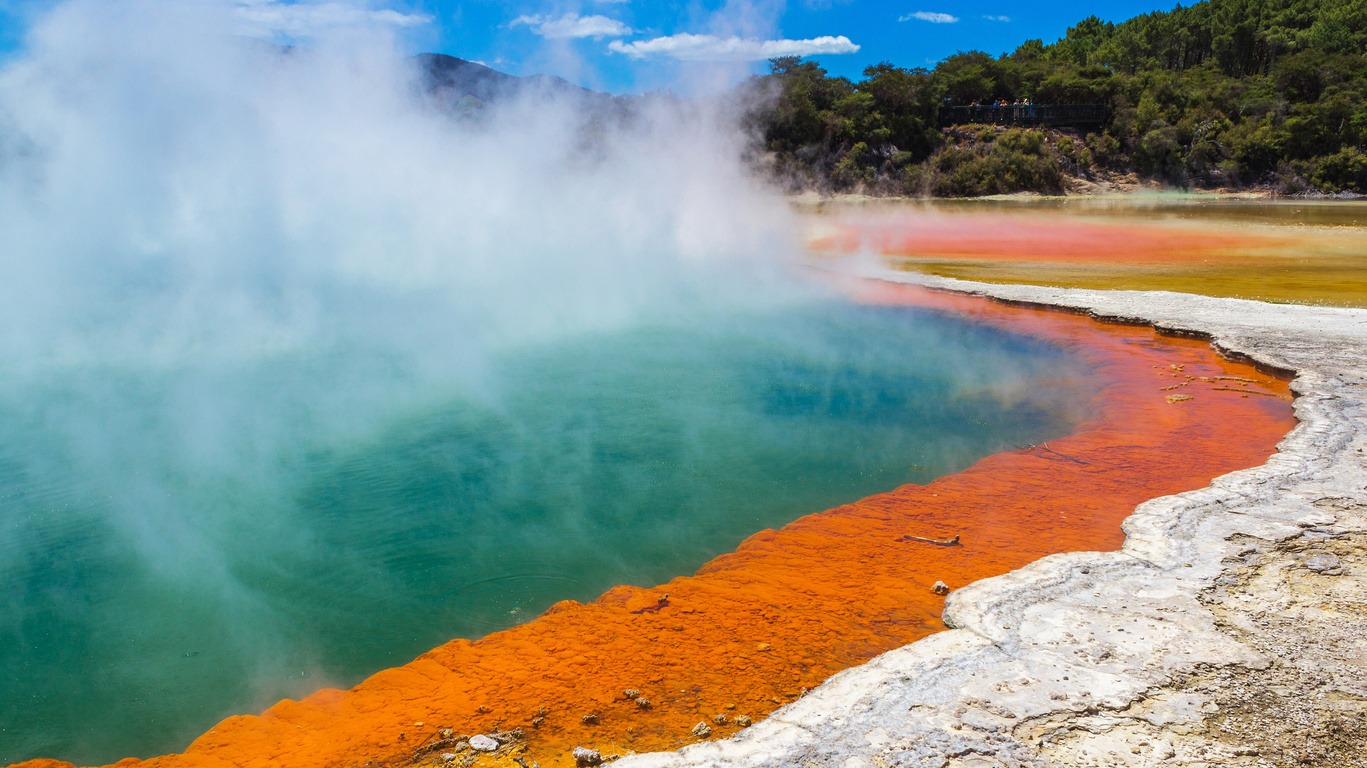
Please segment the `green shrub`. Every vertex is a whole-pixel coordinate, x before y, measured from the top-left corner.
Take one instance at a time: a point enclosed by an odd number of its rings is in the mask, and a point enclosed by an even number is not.
[[[1010,152],[1031,155],[1042,155],[1044,144],[1044,134],[1038,130],[1010,129],[1002,134],[997,143],[1002,149]]]
[[[943,197],[971,197],[1027,191],[1062,193],[1064,173],[1059,156],[1045,151],[1043,133],[1038,131],[1009,130],[1001,134],[995,142],[970,148],[947,148],[938,152],[926,163],[913,172],[903,173],[903,188],[914,187],[917,191]]]
[[[1336,153],[1317,159],[1312,175],[1312,179],[1316,187],[1325,192],[1349,191],[1367,194],[1367,154],[1355,147],[1345,147]]]
[[[837,189],[848,190],[861,187],[874,181],[875,171],[868,162],[869,147],[863,142],[858,142],[847,151],[836,163],[831,173],[831,180]]]
[[[1121,158],[1121,148],[1119,140],[1113,135],[1106,133],[1091,133],[1086,136],[1086,144],[1096,162],[1106,166],[1115,166]]]
[[[1184,158],[1177,128],[1171,126],[1164,126],[1147,132],[1140,140],[1134,156],[1135,166],[1142,172],[1162,177],[1170,181],[1180,181],[1184,179]]]

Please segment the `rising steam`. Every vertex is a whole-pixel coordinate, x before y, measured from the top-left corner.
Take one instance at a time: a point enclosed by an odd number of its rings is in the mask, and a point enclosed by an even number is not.
[[[583,97],[565,89],[527,90],[477,107],[425,91],[428,82],[397,36],[412,19],[328,2],[308,6],[256,0],[71,0],[34,19],[22,49],[0,71],[0,646],[0,762],[42,755],[92,762],[183,747],[217,718],[355,679],[460,634],[475,636],[529,617],[563,596],[588,600],[613,583],[683,574],[757,530],[859,495],[956,470],[987,452],[1066,428],[1056,403],[1086,399],[1061,383],[1070,367],[1057,350],[948,320],[819,301],[789,277],[795,227],[785,203],[753,181],[741,159],[746,142],[725,109],[702,99]],[[283,47],[278,33],[321,21],[305,44]],[[750,34],[745,17],[717,35]],[[770,10],[778,4],[731,2],[727,8]]]
[[[252,392],[242,395],[241,414],[205,388],[237,387],[222,378],[231,370],[297,355],[364,352],[365,365],[327,371],[327,391],[309,392],[310,408],[391,418],[405,397],[423,397],[438,380],[478,388],[482,363],[491,349],[700,310],[700,304],[744,296],[786,248],[782,207],[756,189],[738,162],[739,138],[715,112],[662,100],[638,102],[626,117],[566,96],[524,94],[465,118],[422,96],[419,74],[384,26],[347,25],[301,49],[286,49],[230,33],[241,21],[233,4],[76,1],[59,6],[34,26],[23,57],[0,73],[0,229],[7,243],[0,261],[0,354],[9,362],[1,391],[11,399],[75,370],[106,372],[81,390],[91,398],[130,370],[160,369],[176,401],[178,454],[193,462],[220,443],[219,424],[238,430],[264,407]],[[135,543],[160,563],[186,552],[142,530]],[[137,500],[129,519],[146,520],[146,501]]]
[[[418,75],[384,29],[347,28],[304,49],[285,50],[219,31],[233,28],[230,5],[75,2],[60,7],[34,27],[25,57],[0,75],[0,224],[8,239],[0,295],[5,351],[23,348],[26,355],[178,355],[190,349],[252,351],[315,341],[345,325],[406,335],[438,328],[449,346],[470,349],[520,336],[611,323],[670,306],[682,281],[774,251],[778,207],[757,193],[736,160],[738,140],[715,115],[698,117],[698,104],[639,103],[633,120],[592,120],[572,98],[524,98],[495,106],[477,120],[460,120],[418,97]]]
[[[420,74],[383,18],[356,13],[294,49],[245,35],[263,22],[261,3],[204,2],[72,0],[34,19],[23,48],[0,72],[0,355],[0,529],[0,644],[31,649],[68,642],[128,646],[128,655],[182,657],[177,630],[125,612],[150,596],[181,608],[180,624],[211,623],[242,666],[276,681],[262,690],[258,704],[326,682],[312,677],[281,689],[282,664],[272,653],[269,605],[224,549],[244,537],[298,552],[316,544],[287,523],[282,473],[308,462],[307,447],[354,439],[454,395],[498,401],[484,375],[489,356],[512,347],[686,315],[759,296],[780,271],[773,255],[790,252],[784,206],[755,187],[738,160],[741,140],[720,111],[698,102],[640,99],[628,108],[547,93],[508,98],[471,115],[425,96]],[[90,685],[139,697],[150,669],[105,669],[101,680],[38,680],[35,668],[0,665],[0,675],[34,691]],[[31,738],[35,708],[10,700],[0,712],[0,758],[47,751],[62,745]],[[116,747],[117,734],[68,735],[66,745],[88,739],[102,758]],[[68,728],[79,702],[50,705],[57,728]],[[61,649],[43,667],[61,675]],[[188,678],[160,689],[216,683]]]

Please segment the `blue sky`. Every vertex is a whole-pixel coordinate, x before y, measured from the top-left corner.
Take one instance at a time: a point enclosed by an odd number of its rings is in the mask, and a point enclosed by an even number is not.
[[[901,66],[927,66],[956,51],[978,49],[998,55],[1031,38],[1054,41],[1073,23],[1091,13],[1116,22],[1150,11],[1171,9],[1176,0],[1056,0],[1042,3],[1037,0],[637,0],[378,0],[368,3],[339,0],[227,0],[264,35],[306,45],[309,36],[327,27],[358,22],[393,26],[411,52],[436,51],[478,61],[512,74],[552,73],[591,88],[615,92],[635,92],[690,82],[708,84],[731,81],[748,71],[762,71],[765,58],[786,53],[811,55],[832,73],[858,79],[864,67],[886,60]],[[19,47],[27,17],[53,4],[53,0],[0,0],[0,52]]]

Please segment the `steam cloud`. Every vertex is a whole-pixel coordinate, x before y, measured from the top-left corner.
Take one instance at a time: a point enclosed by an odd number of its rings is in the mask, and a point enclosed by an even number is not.
[[[494,105],[476,120],[462,120],[420,97],[417,74],[385,24],[333,26],[306,50],[289,50],[225,33],[242,20],[232,4],[77,1],[59,6],[33,27],[24,57],[0,73],[0,229],[7,243],[0,261],[0,353],[9,363],[0,390],[18,411],[35,392],[82,371],[82,398],[112,398],[94,410],[123,411],[111,388],[120,373],[164,370],[178,426],[157,438],[181,443],[183,462],[222,453],[215,424],[241,438],[246,424],[273,429],[256,397],[206,397],[235,370],[322,351],[369,353],[368,368],[327,371],[328,391],[308,394],[309,408],[384,420],[443,380],[477,388],[482,359],[495,348],[701,310],[702,305],[753,296],[752,280],[773,278],[771,256],[790,251],[782,205],[756,188],[737,159],[741,143],[721,114],[660,100],[623,122],[587,115],[583,103],[547,94]],[[153,533],[183,524],[183,511],[168,509],[164,527],[137,523],[136,546],[161,564],[202,555]],[[125,510],[130,521],[156,517],[141,497]],[[271,437],[258,433],[243,452],[266,456]],[[72,444],[92,445],[84,423],[69,425]]]
[[[305,48],[288,49],[240,35],[270,21],[262,3],[190,2],[72,0],[35,19],[21,53],[0,71],[0,372],[0,524],[1,642],[32,646],[41,636],[25,615],[25,600],[87,606],[90,625],[127,630],[91,641],[173,646],[175,642],[116,614],[123,599],[81,564],[111,558],[142,576],[128,589],[171,594],[233,637],[244,624],[238,650],[273,674],[258,619],[266,609],[223,552],[222,542],[247,530],[284,548],[312,545],[256,497],[243,497],[240,477],[268,488],[281,464],[307,460],[287,447],[358,436],[460,390],[479,393],[487,356],[509,347],[695,313],[768,295],[785,269],[773,256],[792,252],[785,206],[752,183],[738,158],[743,143],[720,108],[642,100],[630,117],[589,113],[580,101],[551,94],[513,98],[466,118],[426,98],[390,17],[333,13]],[[139,688],[138,671],[110,670],[102,686]],[[272,687],[262,699],[316,688],[323,680],[308,679],[294,692]],[[38,583],[68,585],[66,595],[25,591]],[[47,748],[42,742],[8,742],[15,752]]]
[[[314,341],[340,324],[373,329],[380,318],[354,316],[393,300],[442,312],[431,320],[455,346],[474,347],[500,337],[618,321],[668,302],[681,278],[776,251],[780,208],[756,192],[737,161],[738,139],[713,119],[690,117],[688,109],[659,102],[628,126],[603,125],[586,148],[585,117],[570,101],[524,99],[498,108],[477,124],[453,120],[416,98],[416,76],[385,30],[351,27],[292,53],[214,32],[234,25],[231,5],[75,2],[59,7],[32,31],[28,56],[0,75],[0,225],[8,238],[0,296],[5,350],[26,359],[62,355],[178,355],[190,349],[247,352]],[[413,332],[407,318],[385,330]]]

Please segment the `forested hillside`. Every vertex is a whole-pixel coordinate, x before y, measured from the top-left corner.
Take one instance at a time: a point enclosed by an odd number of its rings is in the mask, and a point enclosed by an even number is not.
[[[1367,190],[1367,0],[1206,0],[1191,6],[1140,16],[1118,25],[1085,18],[1054,43],[1030,40],[1006,56],[967,51],[947,58],[931,70],[882,64],[865,69],[862,82],[829,76],[816,63],[789,57],[770,61],[771,73],[744,86],[773,96],[748,115],[773,173],[793,187],[889,194],[975,195],[1023,191],[1060,192],[1073,180],[1114,178],[1126,174],[1181,187],[1216,188],[1264,187],[1285,193]],[[941,112],[950,106],[1028,99],[1037,104],[1106,104],[1106,122],[1079,131],[970,126],[940,127]]]

